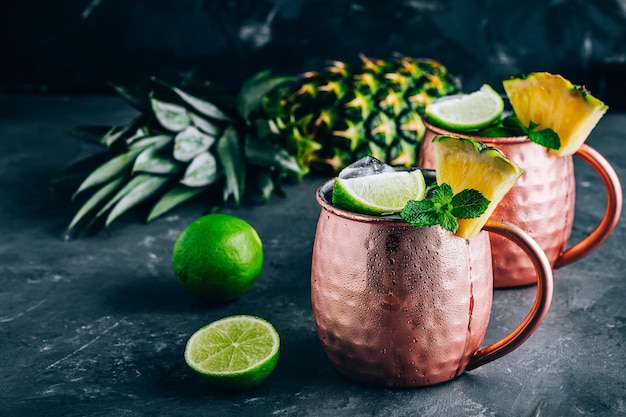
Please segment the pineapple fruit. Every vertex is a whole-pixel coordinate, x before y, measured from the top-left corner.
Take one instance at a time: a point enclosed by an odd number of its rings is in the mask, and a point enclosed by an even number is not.
[[[525,126],[529,126],[531,121],[538,125],[538,130],[551,129],[558,134],[560,141],[560,148],[550,151],[555,154],[561,156],[574,154],[586,140],[590,133],[608,109],[604,103],[589,93],[583,86],[575,85],[560,75],[543,72],[535,72],[520,77],[516,77],[503,81],[504,89],[518,120]]]
[[[479,218],[458,219],[459,225],[456,234],[464,238],[469,238],[478,234],[499,203],[523,174],[523,170],[499,150],[493,147],[488,146],[477,140],[469,137],[442,135],[438,135],[433,138],[433,144],[435,156],[435,170],[438,184],[447,183],[455,194],[465,189],[473,189],[482,193],[490,202],[486,210]]]
[[[439,97],[460,92],[459,82],[437,61],[399,56],[387,61],[363,57],[361,66],[335,62],[322,71],[304,73],[297,77],[281,77],[262,72],[247,80],[236,95],[227,94],[208,84],[189,81],[186,90],[159,81],[165,88],[147,94],[130,88],[114,87],[121,96],[140,111],[140,115],[126,126],[100,127],[87,126],[74,129],[73,133],[80,138],[95,142],[107,148],[107,153],[90,157],[71,166],[57,176],[55,183],[70,178],[85,177],[74,195],[82,204],[66,231],[66,239],[112,222],[131,208],[148,201],[152,203],[147,216],[148,222],[191,198],[204,194],[216,210],[228,200],[238,204],[245,199],[265,201],[274,193],[282,193],[281,184],[286,179],[300,179],[311,170],[334,173],[359,158],[370,155],[392,165],[415,166],[417,150],[425,130],[421,117],[426,105]]]

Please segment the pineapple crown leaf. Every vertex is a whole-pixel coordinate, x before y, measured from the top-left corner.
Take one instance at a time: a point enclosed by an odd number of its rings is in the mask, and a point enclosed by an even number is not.
[[[73,196],[74,198],[83,191],[87,189],[106,182],[117,176],[132,166],[136,157],[143,149],[139,148],[130,150],[107,161],[92,172],[81,184]]]
[[[237,98],[238,106],[238,110],[241,117],[248,123],[250,114],[258,107],[262,99],[277,87],[283,84],[294,81],[295,77],[277,76],[275,77],[270,75],[269,71],[263,71],[253,76],[244,83]]]
[[[149,98],[149,93],[141,89],[137,88],[126,87],[110,83],[111,87],[129,104],[136,109],[141,112],[145,112],[149,110],[151,106]]]
[[[241,149],[239,134],[232,126],[226,128],[224,133],[217,142],[217,155],[223,169],[225,177],[224,200],[227,200],[232,194],[235,205],[239,205],[244,193],[246,170],[246,164]]]
[[[255,137],[248,135],[245,139],[245,151],[246,159],[252,164],[263,166],[272,166],[295,174],[299,177],[304,176],[304,171],[293,156],[285,149],[277,146],[264,139]]]
[[[162,80],[152,77],[152,80],[161,84],[168,88],[175,93],[186,103],[205,116],[218,121],[230,122],[231,118],[222,111],[219,107],[212,103],[190,94]]]
[[[117,126],[76,126],[69,130],[69,134],[78,139],[87,142],[97,144],[102,146],[106,146],[106,138],[114,132]]]
[[[103,186],[88,199],[79,209],[71,221],[65,232],[65,239],[68,240],[76,234],[80,232],[81,228],[79,226],[80,224],[85,222],[98,206],[104,203],[113,193],[117,192],[127,179],[127,176],[119,176]],[[85,226],[82,231],[87,229]]]
[[[213,184],[220,176],[218,169],[217,161],[213,154],[207,151],[203,151],[195,156],[186,168],[183,178],[179,181],[183,184],[190,187],[204,187]]]
[[[156,218],[169,211],[175,207],[195,197],[206,190],[209,186],[201,187],[190,187],[180,183],[172,188],[163,195],[160,198],[152,208],[147,217],[146,221],[150,222]]]
[[[139,179],[133,187],[129,187],[128,191],[122,196],[109,213],[106,219],[105,225],[108,226],[117,218],[138,204],[144,201],[152,196],[168,183],[171,180],[166,176],[141,174],[134,177],[134,179]]]

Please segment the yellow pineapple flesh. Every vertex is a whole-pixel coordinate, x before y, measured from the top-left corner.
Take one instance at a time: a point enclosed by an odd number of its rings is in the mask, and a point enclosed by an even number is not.
[[[608,106],[588,92],[583,86],[575,85],[560,75],[551,74],[547,72],[535,72],[524,76],[513,78],[503,81],[503,86],[517,117],[523,125],[528,127],[531,121],[538,125],[537,130],[551,129],[558,134],[560,141],[560,148],[550,151],[560,156],[574,154],[584,142],[607,110]]]

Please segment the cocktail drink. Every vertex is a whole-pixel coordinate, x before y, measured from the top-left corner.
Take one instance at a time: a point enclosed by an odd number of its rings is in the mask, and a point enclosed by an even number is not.
[[[524,343],[540,324],[548,310],[552,295],[552,271],[547,258],[537,243],[518,227],[493,219],[486,220],[482,229],[468,238],[461,237],[439,225],[416,227],[405,220],[405,207],[400,216],[384,216],[351,212],[333,205],[333,193],[345,193],[349,186],[334,180],[324,183],[315,194],[321,209],[313,250],[311,278],[311,296],[314,318],[321,343],[332,364],[341,373],[360,382],[393,387],[420,387],[449,381],[470,370],[506,355]],[[490,318],[493,288],[491,249],[488,231],[502,236],[520,247],[535,268],[535,280],[538,284],[534,305],[520,325],[504,338],[481,348]],[[427,186],[435,181],[434,171],[424,171]],[[361,211],[371,210],[365,200]],[[367,187],[375,187],[374,179]]]
[[[562,77],[544,73],[537,73],[523,78],[507,80],[504,84],[521,126],[504,122],[477,130],[467,130],[460,126],[453,130],[445,126],[445,120],[426,120],[426,134],[420,146],[418,166],[433,169],[436,164],[432,138],[441,134],[471,137],[499,149],[524,170],[524,174],[495,209],[493,216],[515,224],[530,234],[542,247],[554,268],[559,268],[578,260],[594,251],[605,241],[614,229],[621,215],[622,193],[620,181],[610,163],[598,152],[583,142],[591,130],[606,110],[606,106],[579,86],[574,86]],[[567,247],[574,223],[576,188],[573,154],[591,166],[600,176],[606,191],[606,208],[602,219],[594,230],[578,243]],[[512,287],[535,284],[534,268],[519,248],[497,235],[491,233],[495,287]],[[550,140],[561,135],[560,144],[550,145]],[[451,111],[442,117],[454,117]],[[552,137],[544,132],[559,134]],[[555,129],[538,130],[546,127]],[[532,134],[540,138],[531,138]]]

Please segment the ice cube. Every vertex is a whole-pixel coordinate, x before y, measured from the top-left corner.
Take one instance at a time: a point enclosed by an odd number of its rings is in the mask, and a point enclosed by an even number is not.
[[[366,156],[345,167],[337,176],[342,179],[361,177],[378,174],[386,172],[392,172],[395,170],[392,166],[385,163],[372,156]]]

